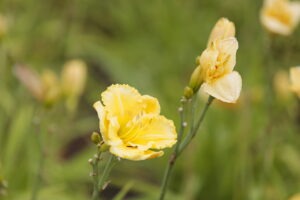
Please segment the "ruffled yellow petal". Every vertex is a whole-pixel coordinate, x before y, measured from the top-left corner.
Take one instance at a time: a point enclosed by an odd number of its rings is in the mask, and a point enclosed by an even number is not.
[[[135,89],[127,85],[112,85],[105,91],[101,94],[104,105],[108,113],[112,116],[116,116],[121,127],[122,127],[135,116],[141,113],[151,113],[158,114],[160,111],[160,107],[158,101],[154,98],[147,95],[141,96],[139,92]]]
[[[160,107],[159,103],[157,99],[148,95],[143,95],[142,97],[142,101],[143,103],[142,108],[145,113],[158,114],[160,113]]]
[[[118,121],[121,127],[125,124],[133,117],[138,114],[141,110],[141,96],[137,90],[127,85],[113,85],[109,87],[101,94],[104,105],[108,113],[112,116],[118,117]]]
[[[106,118],[106,113],[102,104],[100,101],[97,101],[93,106],[94,108],[97,112],[99,120],[100,131],[102,134],[102,136],[105,142],[107,141],[107,137],[106,134],[108,129],[109,123],[109,122]]]
[[[120,128],[120,126],[116,117],[109,116],[100,101],[99,101],[94,104],[94,108],[96,109],[99,119],[100,123],[100,132],[105,143],[109,145],[117,145],[122,144],[122,142],[118,135],[118,132]]]
[[[157,152],[149,150],[143,151],[135,147],[128,147],[124,145],[121,145],[117,146],[111,146],[110,148],[110,152],[115,155],[121,158],[130,160],[134,160],[134,161],[150,159],[162,156],[164,154],[163,151],[159,151]]]
[[[241,77],[238,72],[234,71],[230,73],[217,80],[213,83],[209,84],[210,83],[204,83],[201,88],[201,90],[218,99],[224,102],[231,103],[235,103],[239,97],[242,86],[242,81]]]
[[[107,133],[107,137],[108,139],[107,144],[110,145],[119,145],[123,143],[123,142],[120,138],[118,134],[119,130],[120,130],[120,126],[118,122],[118,118],[116,117],[110,117],[108,116],[109,125]]]
[[[160,149],[168,147],[172,147],[176,142],[177,135],[173,121],[169,120],[164,117],[160,115],[147,114],[140,117],[132,121],[121,131],[120,136],[125,144],[130,146],[137,147],[141,150],[156,149]]]
[[[221,40],[230,37],[234,37],[235,35],[235,27],[233,23],[227,19],[225,18],[221,18],[216,24],[213,29],[211,33],[209,38],[208,45],[209,46],[212,41],[217,40]]]

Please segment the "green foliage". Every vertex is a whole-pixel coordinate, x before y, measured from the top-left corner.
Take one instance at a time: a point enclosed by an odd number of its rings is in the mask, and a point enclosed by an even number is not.
[[[184,89],[195,66],[195,58],[204,50],[211,28],[220,17],[227,17],[236,24],[239,47],[236,68],[243,78],[243,89],[241,99],[237,105],[227,105],[217,102],[213,104],[196,138],[179,159],[172,178],[166,199],[256,200],[286,199],[300,190],[300,162],[299,101],[295,98],[282,105],[279,98],[275,99],[277,111],[274,115],[277,120],[271,124],[273,132],[267,128],[271,113],[265,100],[266,71],[264,39],[265,35],[259,21],[260,0],[209,0],[205,1],[191,0],[130,0],[93,0],[85,1],[49,0],[45,1],[27,0],[1,0],[0,5],[0,13],[7,17],[9,26],[7,34],[0,42],[0,176],[8,182],[7,195],[0,198],[8,200],[29,199],[39,156],[36,136],[40,133],[36,121],[43,121],[43,127],[47,132],[45,141],[45,167],[42,173],[40,200],[75,200],[90,199],[92,188],[92,180],[89,176],[90,168],[87,160],[95,152],[94,145],[89,142],[90,133],[98,130],[98,119],[91,105],[99,99],[100,92],[107,86],[113,83],[127,83],[137,88],[143,93],[158,97],[162,108],[162,113],[178,122],[177,106]],[[41,106],[16,78],[13,74],[13,65],[24,64],[39,72],[47,68],[60,72],[64,63],[73,58],[83,59],[88,64],[88,79],[87,86],[75,113],[69,113],[61,102],[43,114],[39,111]],[[167,150],[165,157],[140,162],[122,161],[113,170],[110,184],[103,194],[103,199],[122,199],[154,200],[158,197],[161,178],[169,155]],[[274,41],[273,52],[273,66],[274,72],[278,69],[288,70],[290,66],[299,65],[300,33],[299,27],[290,38],[278,38]],[[204,106],[203,102],[197,108]]]

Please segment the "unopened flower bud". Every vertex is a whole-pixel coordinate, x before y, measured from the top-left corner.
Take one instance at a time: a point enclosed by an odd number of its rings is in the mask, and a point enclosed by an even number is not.
[[[202,72],[200,65],[194,70],[194,71],[191,76],[189,84],[189,86],[193,91],[195,94],[199,89],[200,87],[203,82],[203,77],[202,79],[201,70]]]
[[[64,65],[64,67],[62,73],[62,86],[64,94],[68,97],[70,96],[73,97],[77,97],[81,95],[84,89],[86,80],[87,69],[86,65],[83,61],[79,60],[73,60],[68,62]]]
[[[197,67],[198,66],[200,65],[200,56],[197,56],[196,59],[196,63],[195,61]]]
[[[193,95],[194,93],[192,89],[188,86],[186,88],[185,86],[184,92],[184,96],[186,99],[190,99]]]
[[[101,137],[99,133],[95,132],[92,133],[90,138],[93,143],[95,144],[99,144],[101,141]]]
[[[233,23],[227,19],[225,18],[221,18],[216,24],[213,29],[211,33],[209,39],[208,44],[209,46],[212,42],[213,41],[218,39],[221,40],[227,38],[236,36],[235,35],[235,27]]]
[[[105,152],[109,150],[109,145],[108,145],[104,143],[100,146],[100,151],[103,152]]]

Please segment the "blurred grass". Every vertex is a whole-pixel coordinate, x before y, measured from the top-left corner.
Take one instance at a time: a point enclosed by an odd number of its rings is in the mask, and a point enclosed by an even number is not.
[[[139,89],[141,93],[159,97],[163,114],[178,122],[177,112],[178,100],[193,68],[195,59],[205,47],[211,28],[220,17],[226,17],[235,22],[240,46],[238,53],[236,70],[240,72],[243,78],[243,90],[241,99],[238,105],[230,106],[218,103],[213,105],[199,135],[179,161],[172,178],[167,199],[210,199],[261,200],[286,199],[293,194],[299,192],[300,176],[299,122],[296,118],[300,110],[296,98],[292,99],[283,106],[279,106],[280,99],[275,100],[280,111],[271,136],[266,130],[269,114],[266,108],[264,88],[267,83],[264,73],[265,60],[264,34],[259,22],[259,12],[262,2],[258,0],[211,0],[207,1],[187,0],[160,0],[144,1],[138,0],[126,1],[118,0],[84,1],[50,0],[41,2],[36,0],[1,0],[0,5],[0,13],[8,17],[9,27],[7,35],[1,41],[0,62],[0,162],[2,167],[0,173],[9,183],[8,196],[0,198],[28,200],[37,159],[34,122],[39,105],[12,74],[12,66],[17,63],[23,63],[38,71],[48,68],[60,73],[64,61],[74,58],[80,58],[88,64],[89,75],[86,89],[76,114],[66,114],[63,105],[59,105],[47,115],[49,135],[46,164],[41,192],[41,199],[89,199],[91,187],[90,170],[87,160],[95,151],[88,141],[88,135],[99,127],[97,117],[91,105],[98,99],[101,91],[111,83],[127,83]],[[126,184],[131,181],[135,182],[126,199],[155,199],[158,195],[161,178],[168,155],[158,159],[140,162],[122,161],[112,172],[112,183],[103,195],[110,200]],[[292,37],[276,39],[273,50],[274,54],[274,71],[280,68],[286,70],[291,66],[299,64],[300,32],[299,27]]]

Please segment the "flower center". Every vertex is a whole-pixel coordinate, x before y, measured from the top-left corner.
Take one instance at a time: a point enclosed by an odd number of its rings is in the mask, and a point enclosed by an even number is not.
[[[224,53],[219,55],[215,64],[210,66],[207,71],[206,80],[207,82],[211,83],[225,75],[227,72],[228,71],[225,66],[229,59],[230,55],[224,54]]]

